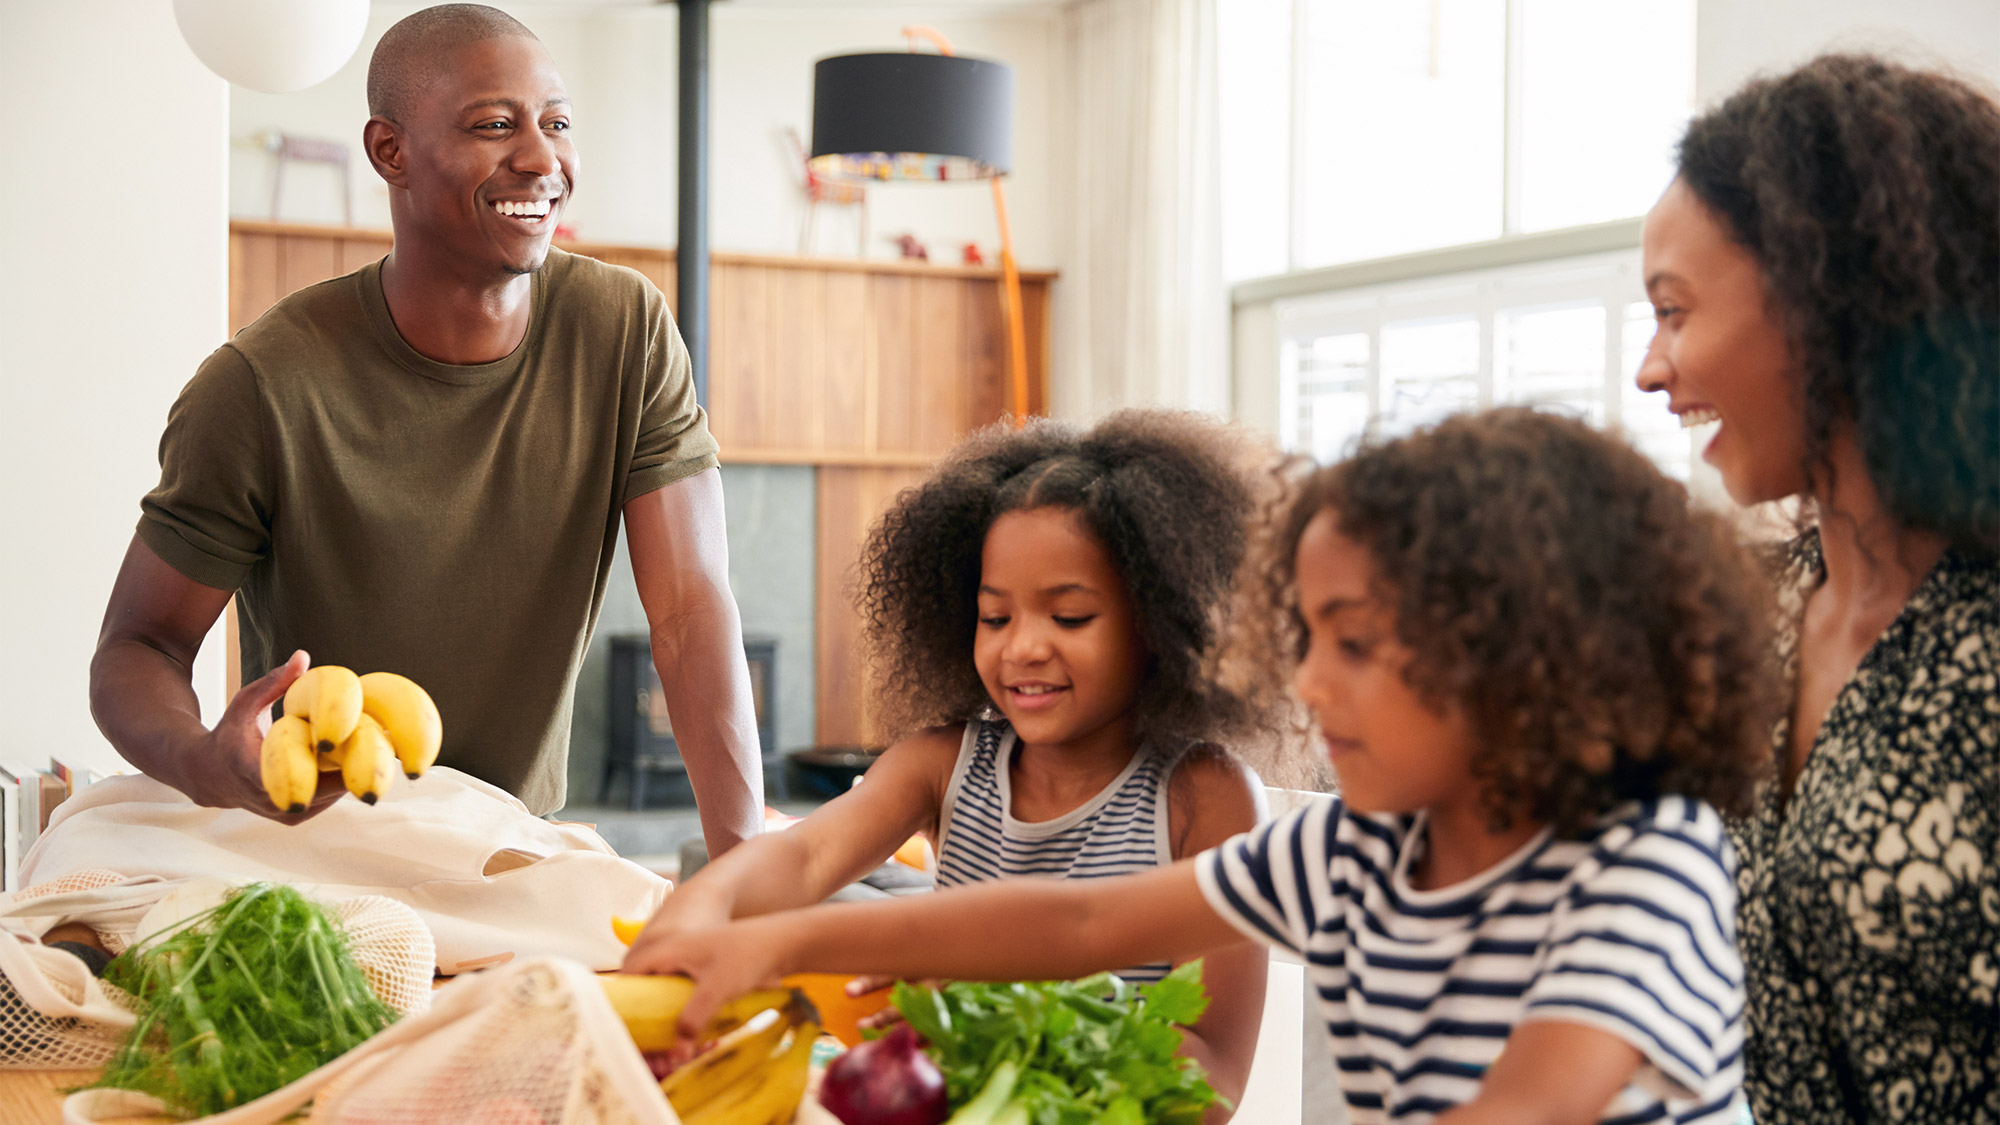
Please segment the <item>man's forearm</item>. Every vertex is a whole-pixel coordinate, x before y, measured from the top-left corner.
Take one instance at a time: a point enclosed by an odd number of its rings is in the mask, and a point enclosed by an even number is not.
[[[702,869],[702,891],[726,908],[731,918],[743,918],[813,905],[831,894],[838,886],[821,889],[812,879],[812,857],[801,848],[795,832],[760,835]]]
[[[675,734],[697,801],[704,837],[712,857],[761,832],[763,803],[762,758],[737,608],[726,588],[704,604],[681,606],[651,628],[651,648]]]
[[[106,641],[93,656],[90,669],[89,697],[92,714],[101,732],[121,756],[145,774],[184,790],[186,748],[206,736],[189,665],[161,650],[134,638]]]

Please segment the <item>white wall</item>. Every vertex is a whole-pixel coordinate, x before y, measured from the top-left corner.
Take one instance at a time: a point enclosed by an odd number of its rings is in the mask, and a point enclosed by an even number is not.
[[[1235,420],[1260,433],[1272,442],[1282,444],[1284,423],[1279,384],[1282,356],[1282,340],[1275,304],[1270,301],[1235,306],[1232,311],[1231,330],[1231,365],[1233,374],[1233,406]]]
[[[1993,86],[2000,86],[2000,3],[1995,0],[1697,0],[1696,104],[1708,107],[1758,72],[1781,71],[1826,50],[1857,50],[1888,54],[1913,65],[1950,67]]]
[[[182,42],[166,0],[66,0],[54,4],[7,0],[0,4],[0,99],[30,124],[15,152],[18,184],[16,215],[0,228],[0,499],[9,523],[0,564],[5,610],[0,635],[0,711],[9,722],[0,762],[44,768],[51,753],[103,770],[124,768],[96,730],[87,705],[87,666],[110,586],[137,519],[139,498],[157,479],[156,447],[168,407],[199,361],[224,337],[226,316],[226,84],[201,67]],[[220,643],[212,636],[196,672],[205,715],[219,711],[223,691]]]
[[[711,246],[718,251],[797,253],[804,208],[801,170],[784,135],[787,125],[810,141],[813,61],[828,54],[904,49],[900,26],[929,22],[949,37],[958,53],[996,59],[1016,68],[1015,167],[1007,186],[1018,259],[1027,267],[1059,266],[1050,141],[1056,16],[1053,5],[972,11],[962,16],[933,6],[880,5],[854,14],[836,5],[756,6],[722,3],[711,9]],[[527,24],[550,49],[575,102],[580,185],[568,217],[584,240],[658,245],[676,242],[677,10],[671,3],[648,6],[512,3],[497,4]],[[356,59],[321,86],[285,96],[232,91],[231,214],[269,218],[272,161],[250,143],[259,132],[279,130],[341,140],[352,146],[355,222],[364,226],[387,227],[387,193],[359,153],[368,55],[386,28],[422,4],[376,4]],[[870,185],[871,257],[895,257],[889,237],[910,230],[930,245],[934,260],[955,260],[962,243],[976,240],[991,260],[997,239],[990,189],[982,183]],[[341,219],[338,179],[329,168],[288,169],[281,218],[336,223]],[[822,207],[816,252],[852,257],[858,232],[852,214]]]

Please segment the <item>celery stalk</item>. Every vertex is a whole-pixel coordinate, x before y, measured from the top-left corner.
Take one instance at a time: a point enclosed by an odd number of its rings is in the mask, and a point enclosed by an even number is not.
[[[1016,1062],[1006,1061],[996,1067],[991,1077],[978,1095],[950,1117],[944,1125],[999,1125],[1003,1121],[1002,1110],[1006,1107],[1020,1072]]]

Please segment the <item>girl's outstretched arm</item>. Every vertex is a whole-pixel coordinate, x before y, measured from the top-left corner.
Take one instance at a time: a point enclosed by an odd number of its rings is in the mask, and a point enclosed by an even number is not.
[[[1209,907],[1198,886],[1192,860],[1133,876],[1082,881],[1033,878],[1011,879],[885,902],[841,903],[771,914],[635,946],[623,967],[629,972],[683,973],[695,978],[698,987],[678,1018],[682,1034],[696,1036],[722,1002],[786,974],[802,971],[892,975],[906,979],[1061,980],[1150,961],[1183,959],[1240,942],[1242,934]]]
[[[868,770],[864,782],[837,796],[790,829],[750,838],[712,861],[670,895],[635,943],[627,963],[653,944],[678,933],[720,925],[733,919],[811,905],[880,866],[914,833],[934,830],[943,793],[956,760],[962,728],[950,727],[925,732],[891,746]]]

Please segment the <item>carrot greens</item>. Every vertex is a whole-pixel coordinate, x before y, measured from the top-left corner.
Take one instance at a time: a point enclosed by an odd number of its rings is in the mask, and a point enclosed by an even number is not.
[[[110,962],[104,977],[134,997],[138,1019],[97,1085],[151,1093],[179,1113],[194,1117],[218,1113],[273,1091],[327,1063],[395,1021],[397,1013],[375,995],[349,953],[343,928],[324,908],[288,885],[260,883],[239,888],[215,908],[194,916],[164,938],[127,951]]]

